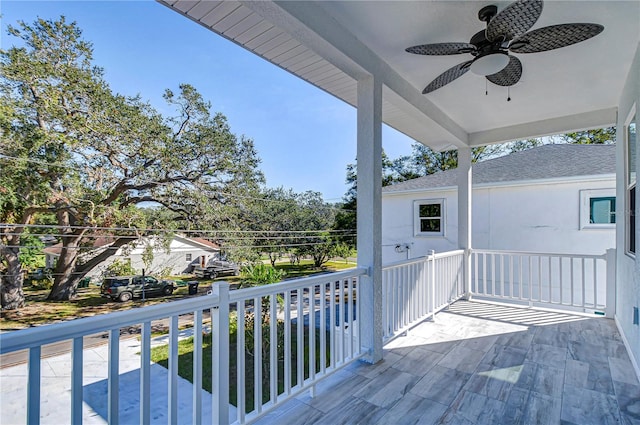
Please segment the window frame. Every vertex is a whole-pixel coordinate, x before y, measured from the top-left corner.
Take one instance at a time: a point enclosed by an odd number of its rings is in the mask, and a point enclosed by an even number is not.
[[[419,237],[443,237],[445,234],[446,223],[445,216],[445,210],[446,206],[444,198],[438,198],[434,199],[425,199],[413,200],[414,236]],[[427,232],[421,231],[421,221],[423,218],[432,219],[440,219],[440,232]],[[440,215],[431,217],[420,217],[420,205],[440,205]]]
[[[580,229],[616,229],[616,223],[590,223],[591,213],[591,200],[601,198],[612,198],[616,201],[616,197],[615,188],[608,189],[596,189],[580,190]],[[618,209],[617,201],[615,204],[616,211]],[[617,221],[617,218],[614,214],[614,220]]]
[[[189,264],[192,260],[193,261],[192,253],[186,253],[185,256],[185,261],[189,262]]]
[[[635,162],[638,160],[637,153],[637,109],[634,103],[625,122],[623,135],[625,151],[625,199],[624,218],[626,227],[625,232],[625,253],[635,259],[636,247],[636,202],[637,195],[636,191],[637,177],[636,172],[637,168],[637,164],[632,164],[630,152],[631,152],[630,146],[630,130],[632,122],[635,129]],[[630,168],[635,167],[634,172]]]

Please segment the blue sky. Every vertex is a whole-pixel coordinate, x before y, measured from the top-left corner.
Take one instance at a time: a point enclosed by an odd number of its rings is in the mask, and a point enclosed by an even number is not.
[[[85,38],[93,43],[95,64],[104,68],[106,79],[115,91],[125,95],[139,94],[159,110],[165,112],[162,94],[166,88],[176,90],[180,83],[192,83],[212,105],[212,109],[226,115],[234,133],[252,138],[262,161],[261,167],[267,179],[267,186],[291,188],[298,192],[309,190],[320,191],[328,201],[338,201],[346,192],[345,177],[347,164],[354,162],[356,154],[356,110],[350,106],[161,5],[152,1],[4,1],[0,2],[2,18],[1,47],[6,48],[16,40],[6,35],[6,26],[20,20],[32,22],[38,17],[55,20],[61,15],[79,24]],[[411,139],[385,126],[383,130],[383,148],[392,159],[411,152]]]

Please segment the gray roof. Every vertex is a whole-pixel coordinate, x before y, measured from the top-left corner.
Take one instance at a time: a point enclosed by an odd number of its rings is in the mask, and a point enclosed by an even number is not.
[[[550,144],[473,164],[472,174],[473,184],[485,184],[536,180],[544,179],[615,174],[615,145]],[[451,169],[426,176],[391,185],[383,188],[383,192],[388,193],[443,187],[457,186],[457,169]]]

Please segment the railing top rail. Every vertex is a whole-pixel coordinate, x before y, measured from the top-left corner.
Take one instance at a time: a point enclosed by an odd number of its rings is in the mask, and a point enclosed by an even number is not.
[[[425,256],[417,257],[407,260],[402,260],[395,262],[389,263],[382,266],[383,271],[418,263],[423,262],[431,258],[430,254],[429,256]],[[451,257],[464,254],[465,250],[461,249],[457,250],[443,252],[434,254],[433,257],[434,259],[438,259]]]
[[[391,269],[409,265],[419,263],[426,261],[428,257],[427,256],[423,256],[421,257],[417,257],[407,260],[402,260],[395,262],[389,263],[382,266],[383,271]]]
[[[363,268],[355,268],[339,272],[329,273],[272,284],[230,291],[229,296],[229,301],[232,302],[276,294],[292,290],[304,288],[318,284],[330,282],[335,282],[343,279],[347,279],[360,276],[367,274],[367,269]]]
[[[495,250],[483,249],[477,249],[473,248],[470,253],[489,254],[516,255],[525,256],[557,257],[572,258],[599,259],[606,259],[606,254],[582,254],[560,253],[551,253],[520,251]]]
[[[448,251],[434,254],[435,259],[439,259],[444,258],[456,256],[464,254],[465,250],[464,249],[460,249],[458,250]]]
[[[219,306],[219,298],[213,294],[199,297],[165,303],[91,317],[77,319],[72,321],[47,325],[0,334],[0,354],[6,353],[94,334],[110,330],[142,323],[153,320],[161,319],[176,315],[189,313],[199,310],[213,308]]]

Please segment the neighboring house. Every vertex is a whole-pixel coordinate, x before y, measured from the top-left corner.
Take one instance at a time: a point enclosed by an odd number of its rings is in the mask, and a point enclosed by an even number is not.
[[[472,168],[473,190],[472,248],[483,249],[564,253],[603,254],[607,248],[615,248],[616,206],[615,145],[582,145],[564,144],[543,146],[474,164]],[[440,252],[458,249],[457,170],[453,169],[384,187],[382,191],[382,222],[383,264],[426,255],[432,250]]]
[[[191,238],[183,236],[174,235],[167,248],[157,239],[151,238],[144,238],[129,246],[118,249],[117,253],[91,270],[86,276],[100,278],[108,265],[117,260],[130,261],[132,267],[138,271],[145,269],[146,274],[168,273],[174,275],[190,273],[196,264],[205,264],[209,259],[220,256],[220,246],[205,239],[199,238]],[[44,249],[47,267],[54,268],[56,259],[60,254],[61,244],[58,244]],[[149,245],[153,247],[153,262],[147,267],[143,260],[144,249]],[[106,248],[114,241],[99,237],[94,244],[96,250]]]
[[[45,267],[49,269],[53,269],[56,265],[62,249],[62,243],[56,243],[43,249],[43,253],[45,254]],[[91,252],[95,254],[103,250],[109,246],[114,242],[114,238],[110,236],[88,236],[92,238]],[[89,251],[89,248],[85,249]]]

